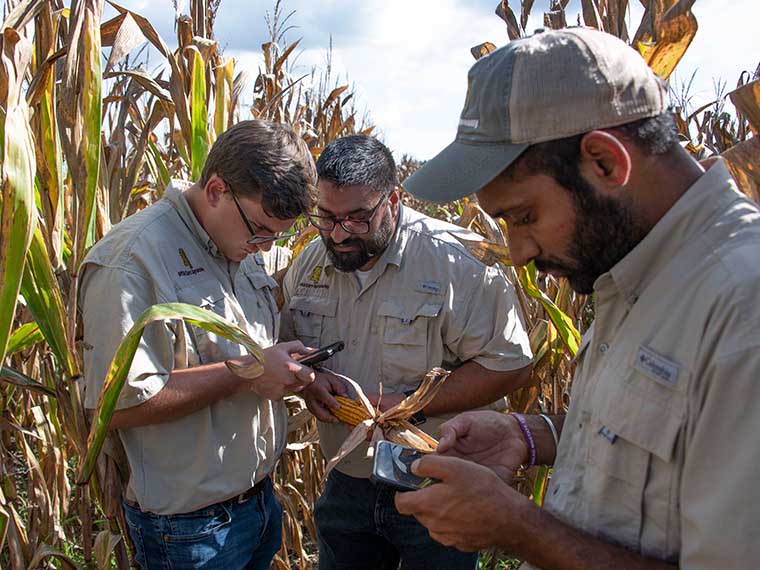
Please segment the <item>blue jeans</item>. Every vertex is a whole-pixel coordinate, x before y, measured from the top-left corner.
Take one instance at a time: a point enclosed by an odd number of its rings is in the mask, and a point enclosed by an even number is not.
[[[324,492],[316,504],[314,514],[318,533],[319,553],[319,570],[427,570],[476,570],[478,557],[477,553],[464,553],[436,542],[430,536],[427,530],[414,517],[399,514],[394,505],[394,490],[374,483],[366,479],[357,479],[334,470],[329,475]]]
[[[187,570],[201,568],[208,570],[268,570],[273,557],[280,548],[282,532],[282,508],[273,493],[271,480],[259,494],[241,503],[234,499],[215,504],[193,512],[174,515],[158,515],[144,512],[126,503],[124,507],[129,532],[136,551],[136,561],[142,570]]]

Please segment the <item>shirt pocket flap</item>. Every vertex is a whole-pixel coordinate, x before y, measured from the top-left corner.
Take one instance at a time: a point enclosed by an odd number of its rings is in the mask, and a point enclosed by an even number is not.
[[[267,274],[262,272],[252,272],[247,275],[254,288],[258,289],[267,288],[275,289],[279,287],[277,281]]]
[[[427,323],[425,319],[437,317],[442,307],[442,303],[425,303],[416,307],[408,308],[392,301],[384,301],[378,308],[377,313],[379,317],[385,317],[383,343],[391,345],[425,345],[427,341]]]
[[[213,311],[222,316],[225,314],[225,302],[226,295],[220,283],[214,280],[210,280],[187,286],[177,289],[177,297],[179,301]]]
[[[314,314],[326,317],[335,317],[337,310],[337,299],[299,296],[293,296],[290,301],[289,306],[291,310]]]
[[[614,390],[610,390],[600,406],[600,418],[606,428],[616,435],[653,454],[665,462],[672,460],[679,434],[685,420],[686,400],[682,393],[667,388],[636,371],[632,371]]]
[[[410,310],[398,303],[391,301],[386,301],[380,304],[377,312],[378,316],[391,317],[397,318],[409,322],[420,316],[431,318],[437,317],[442,307],[442,303],[426,303]]]

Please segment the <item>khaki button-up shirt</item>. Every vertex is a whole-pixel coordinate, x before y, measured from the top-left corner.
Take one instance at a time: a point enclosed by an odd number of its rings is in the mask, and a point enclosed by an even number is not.
[[[156,303],[182,302],[206,308],[243,328],[264,348],[272,345],[278,332],[278,316],[271,290],[277,284],[266,274],[261,256],[250,256],[240,264],[227,261],[219,252],[194,215],[182,192],[190,184],[174,181],[161,201],[119,223],[94,247],[85,260],[81,294],[84,321],[85,407],[95,408],[111,360],[119,343],[142,313]],[[165,515],[187,512],[224,500],[247,489],[270,473],[286,442],[286,412],[282,403],[263,399],[251,391],[231,396],[175,421],[118,431],[131,467],[126,497],[137,502],[143,510]],[[145,330],[116,408],[124,409],[146,402],[165,386],[173,370],[217,362],[246,353],[244,348],[203,329],[174,321],[149,325]]]
[[[760,493],[753,487],[760,458],[760,423],[760,214],[757,207],[738,192],[724,164],[719,162],[703,175],[655,226],[642,242],[595,284],[595,322],[582,341],[569,412],[566,418],[554,470],[544,507],[569,525],[643,554],[676,564],[683,570],[734,570],[756,568],[760,560]]]
[[[449,233],[468,234],[463,229],[425,216],[402,206],[397,228],[392,240],[361,286],[355,274],[338,271],[334,267],[321,240],[316,240],[296,259],[284,281],[285,306],[282,312],[282,340],[298,339],[308,346],[323,346],[338,340],[345,341],[346,348],[326,362],[326,366],[353,379],[367,392],[377,393],[381,382],[385,393],[397,393],[416,388],[426,373],[435,366],[453,369],[470,359],[491,370],[506,371],[526,367],[531,361],[529,342],[518,314],[515,292],[499,270],[487,267],[470,255]],[[334,456],[350,430],[342,424],[319,423],[320,442],[326,457]],[[337,466],[341,471],[356,477],[369,477],[371,462],[365,459],[366,446],[361,446]],[[444,418],[431,418],[421,427],[433,435]]]

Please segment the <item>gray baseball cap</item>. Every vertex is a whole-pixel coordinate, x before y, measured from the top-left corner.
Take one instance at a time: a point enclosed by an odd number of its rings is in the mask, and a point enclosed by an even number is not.
[[[418,197],[436,202],[447,202],[479,191],[518,158],[529,145],[584,133],[592,130],[614,127],[665,112],[669,105],[666,85],[648,66],[637,52],[614,36],[588,28],[579,27],[539,33],[513,41],[477,61],[469,71],[468,89],[455,140],[403,183],[404,188]]]

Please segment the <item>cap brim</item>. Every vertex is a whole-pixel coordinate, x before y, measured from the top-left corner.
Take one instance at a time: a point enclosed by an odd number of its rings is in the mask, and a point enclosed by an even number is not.
[[[435,202],[448,202],[477,192],[494,179],[522,153],[530,145],[526,144],[469,144],[455,141],[426,163],[403,182],[404,189],[419,198]]]

